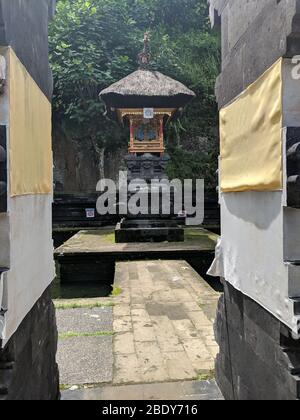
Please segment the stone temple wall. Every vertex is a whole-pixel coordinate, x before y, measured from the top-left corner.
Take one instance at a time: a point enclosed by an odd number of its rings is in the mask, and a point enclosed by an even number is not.
[[[232,116],[232,110],[237,103],[246,99],[250,104],[255,91],[262,86],[264,76],[277,62],[280,69],[280,87],[276,93],[272,84],[269,90],[281,103],[280,128],[276,134],[280,140],[280,168],[282,186],[278,188],[267,187],[267,179],[262,179],[259,187],[244,186],[231,191],[220,190],[221,218],[221,237],[219,267],[218,273],[224,280],[224,294],[219,303],[215,331],[220,350],[216,363],[216,378],[226,399],[264,400],[299,399],[300,363],[300,313],[299,308],[300,286],[300,193],[299,184],[300,168],[299,164],[300,134],[300,82],[293,77],[293,57],[300,54],[300,0],[210,0],[210,13],[212,24],[220,29],[222,37],[222,70],[216,84],[216,93],[221,113],[220,125],[222,144],[235,139],[235,146],[231,151],[231,158],[241,160],[239,180],[245,175],[243,168],[249,161],[249,156],[243,156],[242,146],[254,139],[253,133],[259,132],[267,121],[272,131],[276,127],[270,114],[265,118],[259,103],[253,114],[242,115],[238,113],[232,117],[241,124],[244,118],[252,124],[252,128],[244,138],[227,135],[228,115]],[[254,144],[248,150],[252,157],[260,158],[263,146],[271,140],[268,135],[260,137],[256,135]],[[224,147],[220,162],[220,176],[221,184],[228,180],[222,169],[227,158]]]
[[[49,287],[24,319],[16,332],[5,347],[0,350],[0,400],[56,400],[59,396],[58,381],[59,383],[58,368],[56,362],[57,334],[55,314],[55,310],[51,300],[51,292]]]
[[[216,362],[216,378],[225,399],[230,400],[292,400],[300,398],[299,388],[300,384],[300,342],[292,339],[288,328],[254,301],[225,282],[225,291],[219,302],[217,316],[215,324],[215,333],[220,350]]]
[[[53,199],[52,184],[51,119],[52,78],[48,56],[48,24],[54,13],[55,0],[21,0],[15,1],[0,0],[0,71],[1,75],[0,110],[0,144],[6,151],[0,162],[0,179],[1,183],[0,206],[0,400],[40,399],[45,400],[58,398],[59,392],[58,369],[55,360],[57,345],[57,332],[54,310],[49,289],[55,274],[53,258],[52,223],[52,203]]]
[[[217,81],[216,91],[218,102],[220,108],[227,104],[253,82],[280,57],[290,57],[299,54],[299,40],[300,28],[299,9],[300,5],[298,0],[252,0],[248,1],[240,0],[210,0],[212,22],[217,26],[221,25],[222,45],[222,72]]]

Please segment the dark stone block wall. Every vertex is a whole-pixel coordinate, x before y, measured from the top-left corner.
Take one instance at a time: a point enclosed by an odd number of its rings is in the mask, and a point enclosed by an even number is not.
[[[59,381],[58,368],[55,360],[57,347],[57,329],[56,325],[55,310],[51,298],[51,292],[49,287],[26,317],[14,335],[4,349],[0,350],[0,400],[55,400],[59,398]]]
[[[298,400],[300,396],[300,342],[292,339],[289,330],[277,319],[255,302],[235,289],[228,283],[224,281],[224,294],[219,302],[217,317],[215,323],[215,335],[221,350],[216,361],[216,379],[225,399],[232,400]]]
[[[222,72],[218,79],[216,87],[217,100],[220,108],[226,105],[252,83],[280,57],[292,57],[300,54],[300,0],[253,0],[249,1],[239,0],[210,0],[212,21],[215,26],[221,25],[222,43]]]
[[[54,13],[56,0],[0,0],[0,46],[11,46],[24,66],[51,102],[53,87],[52,75],[49,64],[48,31],[48,24]]]
[[[300,209],[300,127],[287,127],[286,145],[287,165],[287,195],[288,207],[291,207]]]

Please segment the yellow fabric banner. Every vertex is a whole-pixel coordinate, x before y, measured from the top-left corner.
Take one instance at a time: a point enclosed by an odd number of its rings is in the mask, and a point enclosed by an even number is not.
[[[280,59],[255,82],[229,105],[220,111],[220,126],[221,148],[220,170],[221,188],[222,192],[255,191],[274,191],[283,189],[282,170],[282,59]]]
[[[51,104],[24,67],[17,57],[13,50],[9,47],[8,52],[8,61],[9,69],[8,74],[9,96],[9,145],[10,195],[13,196],[36,194],[48,194],[52,192],[52,172],[53,166],[52,162],[51,131]]]

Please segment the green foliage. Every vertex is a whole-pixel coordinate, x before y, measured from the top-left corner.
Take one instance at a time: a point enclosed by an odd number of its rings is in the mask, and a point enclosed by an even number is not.
[[[58,301],[54,301],[54,306],[56,310],[60,310],[79,309],[88,309],[101,308],[105,308],[114,306],[113,302],[102,303],[96,302],[86,302],[86,303],[81,301],[77,302],[65,303],[64,301],[63,303],[57,300]]]
[[[208,187],[212,187],[216,182],[215,177],[217,150],[217,111],[214,96],[214,83],[219,70],[219,39],[210,29],[207,14],[207,0],[58,0],[56,17],[50,28],[50,52],[55,84],[54,99],[54,122],[62,125],[77,138],[83,141],[91,140],[100,148],[113,149],[128,142],[128,132],[104,116],[104,106],[98,97],[99,91],[137,69],[136,56],[142,48],[143,33],[149,29],[151,33],[151,44],[154,68],[184,83],[196,92],[197,98],[187,108],[182,118],[169,126],[166,132],[168,147],[172,160],[169,170],[170,176],[181,177],[205,177]],[[208,139],[209,146],[202,150],[201,143],[204,137]]]

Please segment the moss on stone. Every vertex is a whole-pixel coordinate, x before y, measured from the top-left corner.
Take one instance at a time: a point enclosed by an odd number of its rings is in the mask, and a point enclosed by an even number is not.
[[[108,243],[115,244],[115,234],[113,233],[109,233],[111,234],[107,234],[103,235],[103,237],[104,241]]]
[[[114,332],[110,331],[100,331],[98,332],[92,332],[90,333],[86,332],[81,333],[73,332],[68,332],[59,334],[59,338],[60,340],[72,338],[87,337],[98,337],[113,336],[114,334]]]
[[[206,372],[199,372],[197,376],[196,380],[201,381],[207,381],[211,380],[215,378],[215,373],[212,369],[212,371]]]
[[[119,296],[122,292],[122,289],[120,287],[113,285],[113,290],[111,294],[111,297],[115,297]]]
[[[80,309],[89,309],[100,308],[113,307],[115,303],[111,302],[104,303],[100,302],[89,302],[85,303],[80,301],[76,302],[65,303],[65,302],[60,303],[59,301],[55,301],[54,304],[56,310]]]

